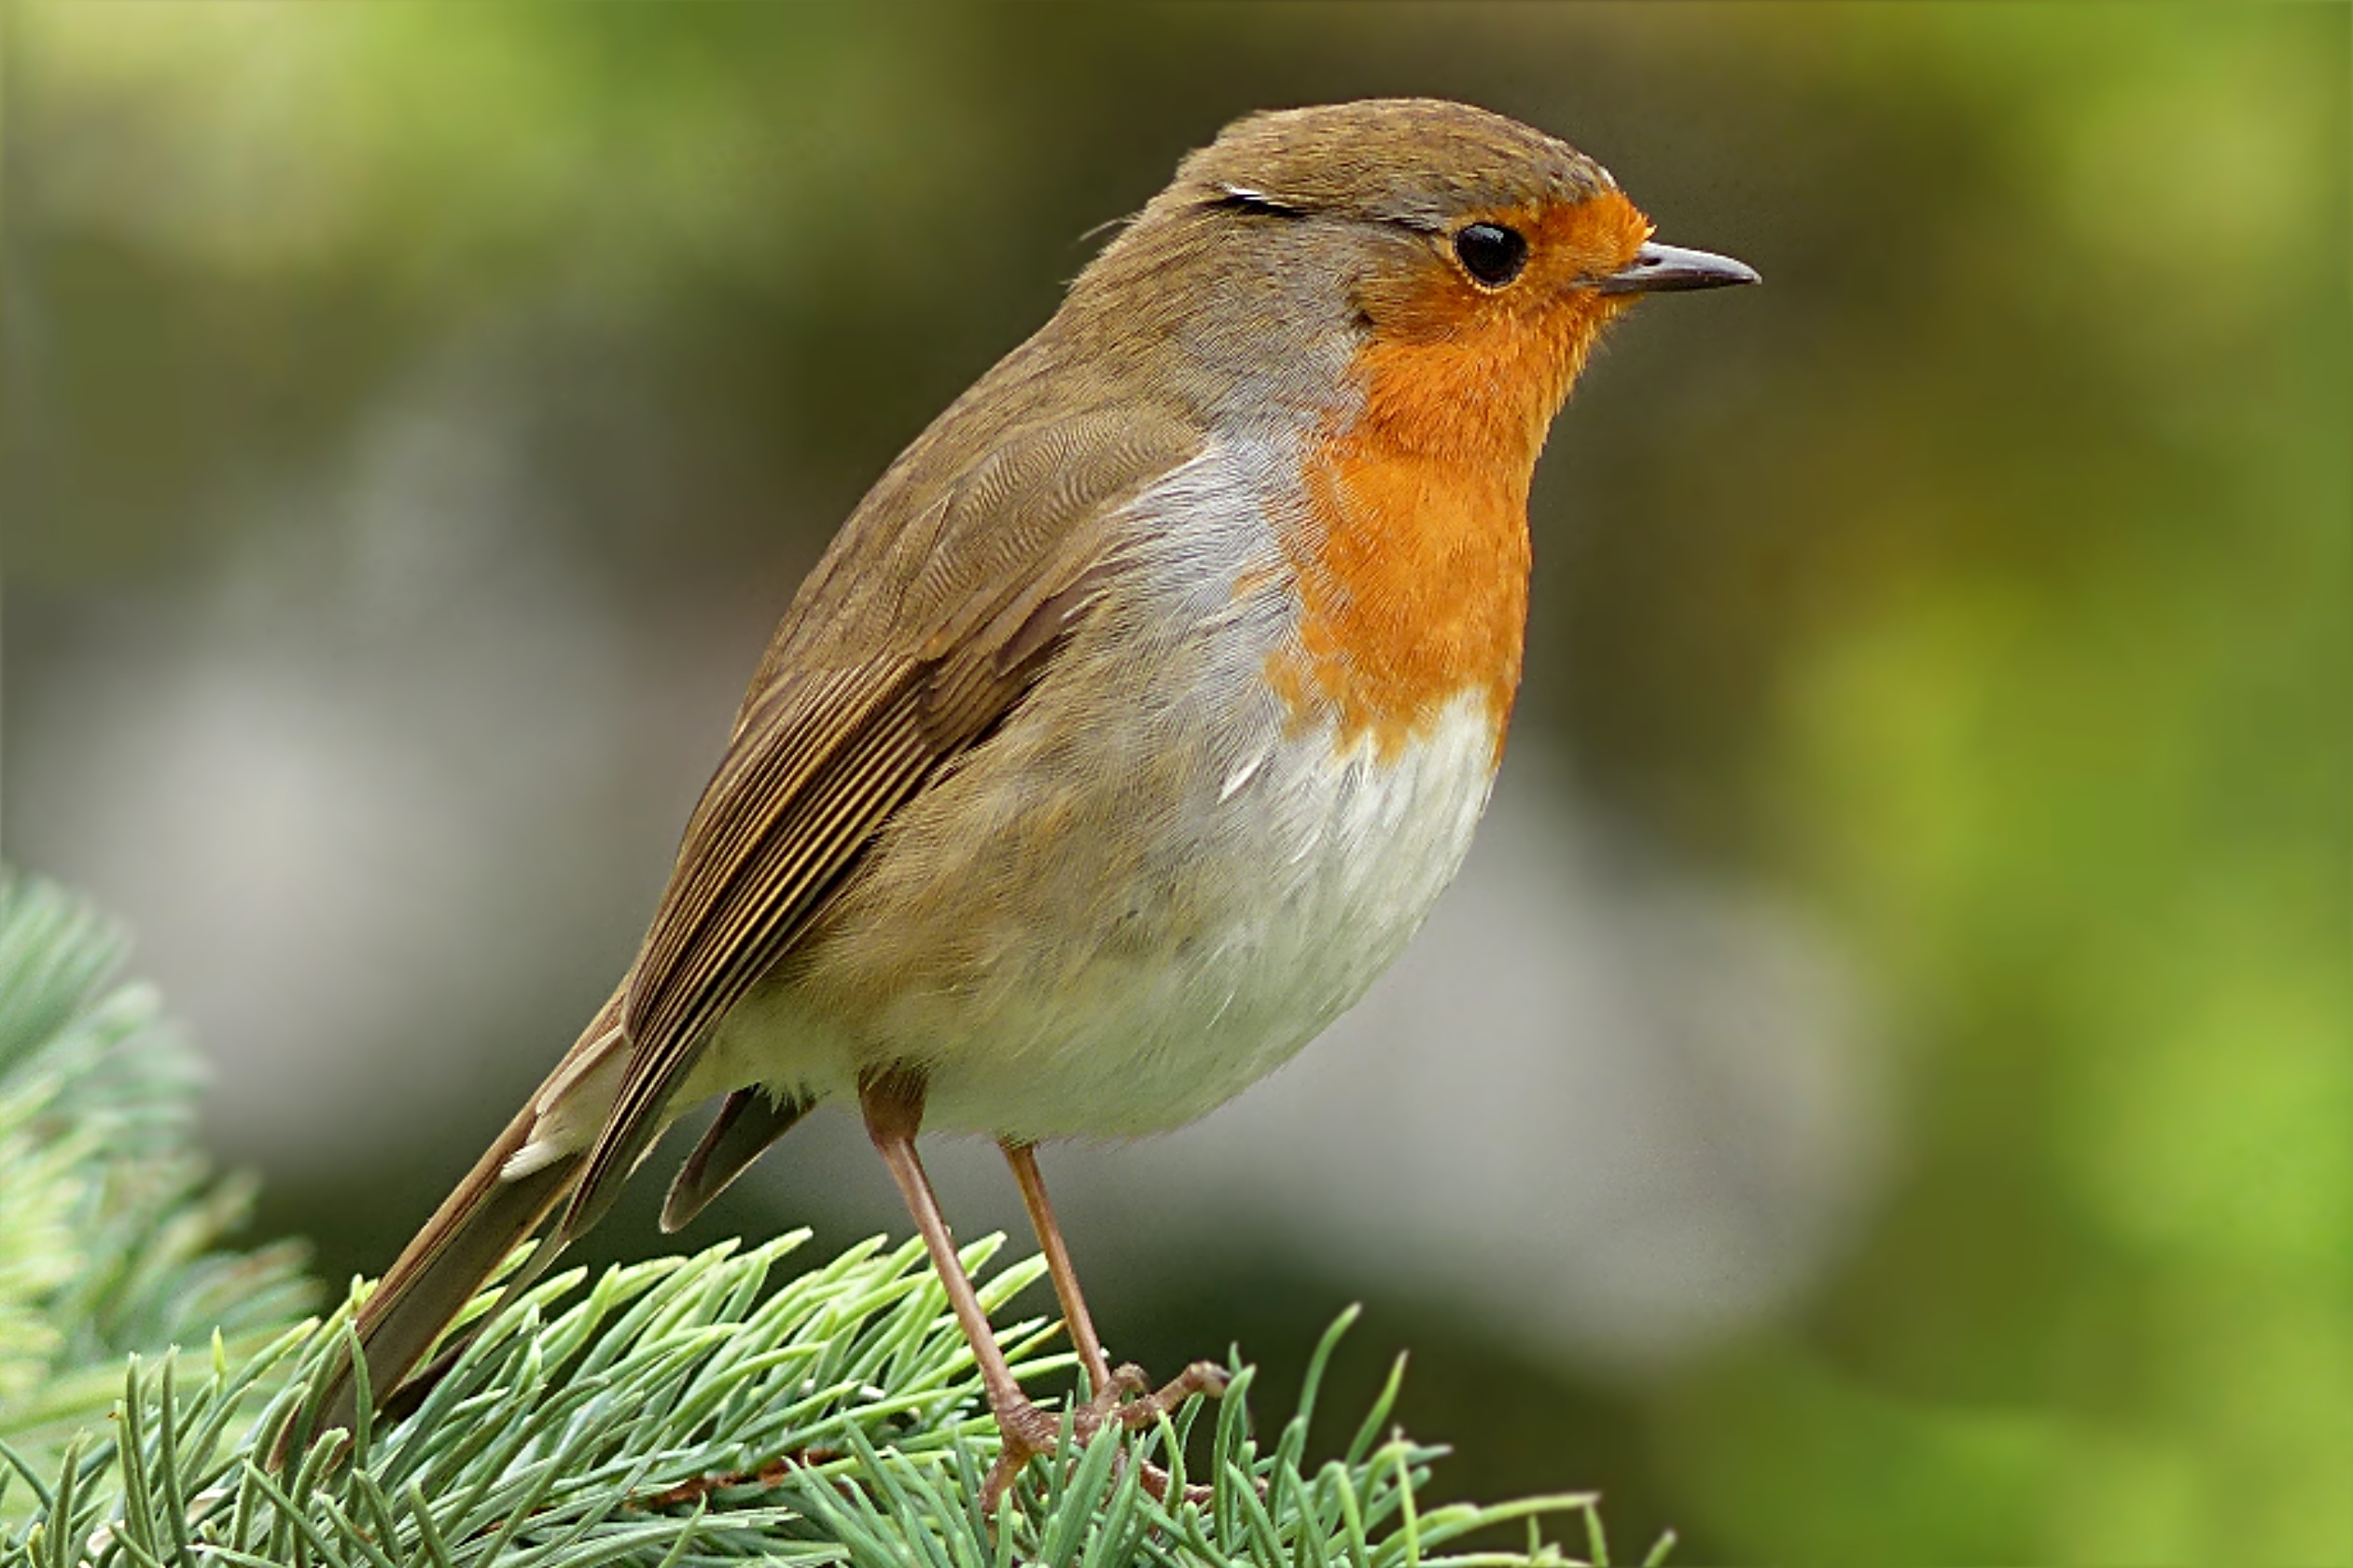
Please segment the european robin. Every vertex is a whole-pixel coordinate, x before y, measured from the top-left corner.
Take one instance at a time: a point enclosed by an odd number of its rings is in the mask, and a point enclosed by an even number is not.
[[[1546,431],[1602,329],[1641,294],[1758,282],[1738,261],[1651,243],[1652,226],[1594,160],[1517,121],[1450,102],[1393,99],[1258,114],[1226,128],[1077,277],[1059,311],[918,436],[861,502],[793,601],[759,666],[638,955],[586,1031],[365,1300],[356,1328],[377,1397],[399,1388],[512,1248],[549,1224],[540,1264],[606,1213],[621,1182],[682,1110],[726,1097],[669,1192],[662,1225],[674,1230],[818,1103],[854,1103],[905,1199],[976,1356],[1004,1443],[989,1499],[1058,1432],[1009,1375],[914,1147],[919,1126],[996,1138],[1020,1184],[1091,1392],[1075,1425],[1143,1421],[1221,1376],[1203,1363],[1157,1394],[1106,1357],[1054,1220],[1033,1151],[1053,1138],[1129,1138],[1190,1123],[1286,1061],[1358,998],[1409,938],[1461,862],[1496,772],[1521,667],[1530,559],[1525,501]],[[347,1365],[315,1393],[310,1409],[348,1425],[355,1395]]]

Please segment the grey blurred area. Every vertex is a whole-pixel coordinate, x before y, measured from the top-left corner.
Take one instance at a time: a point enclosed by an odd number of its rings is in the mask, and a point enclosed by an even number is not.
[[[592,1011],[630,957],[765,634],[838,520],[922,424],[1041,320],[1101,237],[1230,118],[1261,107],[1396,92],[1461,97],[1558,132],[1605,162],[1669,241],[1743,257],[1766,287],[1647,302],[1613,332],[1554,432],[1530,510],[1538,562],[1525,682],[1496,801],[1467,868],[1402,963],[1297,1063],[1187,1131],[1044,1156],[1111,1350],[1163,1368],[1240,1343],[1272,1420],[1342,1306],[1368,1305],[1326,1396],[1347,1423],[1410,1345],[1403,1424],[1455,1448],[1453,1493],[1604,1489],[1622,1556],[1677,1526],[1687,1562],[2342,1558],[2311,1500],[2342,1480],[2343,1425],[2296,1401],[2353,1353],[2341,1270],[2353,1224],[2304,1150],[2342,1148],[2346,551],[2347,23],[2342,7],[1138,7],[65,5],[0,3],[1,831],[8,862],[76,883],[118,913],[216,1070],[205,1121],[220,1160],[264,1176],[259,1230],[308,1234],[327,1278],[380,1270]],[[808,1224],[820,1253],[906,1221],[851,1118],[814,1117],[679,1239],[656,1234],[654,1172],[582,1249],[589,1262]],[[945,1142],[929,1153],[958,1227],[1020,1230],[1019,1203],[989,1147]]]

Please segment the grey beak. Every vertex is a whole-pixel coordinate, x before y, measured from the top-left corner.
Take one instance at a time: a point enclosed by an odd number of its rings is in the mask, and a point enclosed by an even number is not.
[[[1608,295],[1686,291],[1761,283],[1761,274],[1744,263],[1720,255],[1646,242],[1629,265],[1594,284],[1596,292]]]

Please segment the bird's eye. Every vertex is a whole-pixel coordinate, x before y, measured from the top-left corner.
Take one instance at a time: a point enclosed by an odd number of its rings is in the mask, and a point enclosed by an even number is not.
[[[1501,287],[1520,274],[1526,261],[1528,246],[1525,238],[1512,229],[1484,222],[1468,225],[1455,235],[1455,247],[1457,257],[1475,281],[1491,287]]]

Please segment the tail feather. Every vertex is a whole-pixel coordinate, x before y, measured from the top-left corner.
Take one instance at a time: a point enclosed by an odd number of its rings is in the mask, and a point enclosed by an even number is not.
[[[452,1321],[517,1246],[536,1232],[575,1185],[582,1161],[578,1153],[564,1154],[511,1180],[505,1173],[509,1161],[531,1141],[550,1092],[578,1080],[581,1058],[609,1047],[618,1037],[619,993],[414,1237],[359,1309],[355,1325],[372,1404],[380,1408],[409,1380]],[[357,1404],[356,1371],[347,1357],[339,1357],[332,1372],[320,1381],[278,1434],[270,1457],[273,1469],[314,1433],[355,1424]],[[547,1246],[534,1259],[522,1280],[533,1277],[550,1261],[557,1248]]]
[[[535,1116],[527,1106],[444,1202],[359,1308],[355,1326],[372,1403],[381,1406],[409,1377],[447,1327],[515,1248],[533,1234],[574,1183],[578,1157],[564,1158],[517,1181],[501,1180],[501,1168],[527,1139]],[[304,1411],[281,1433],[271,1457],[274,1468],[299,1441],[331,1427],[352,1428],[356,1413],[356,1381],[351,1361],[343,1357],[305,1403]]]

